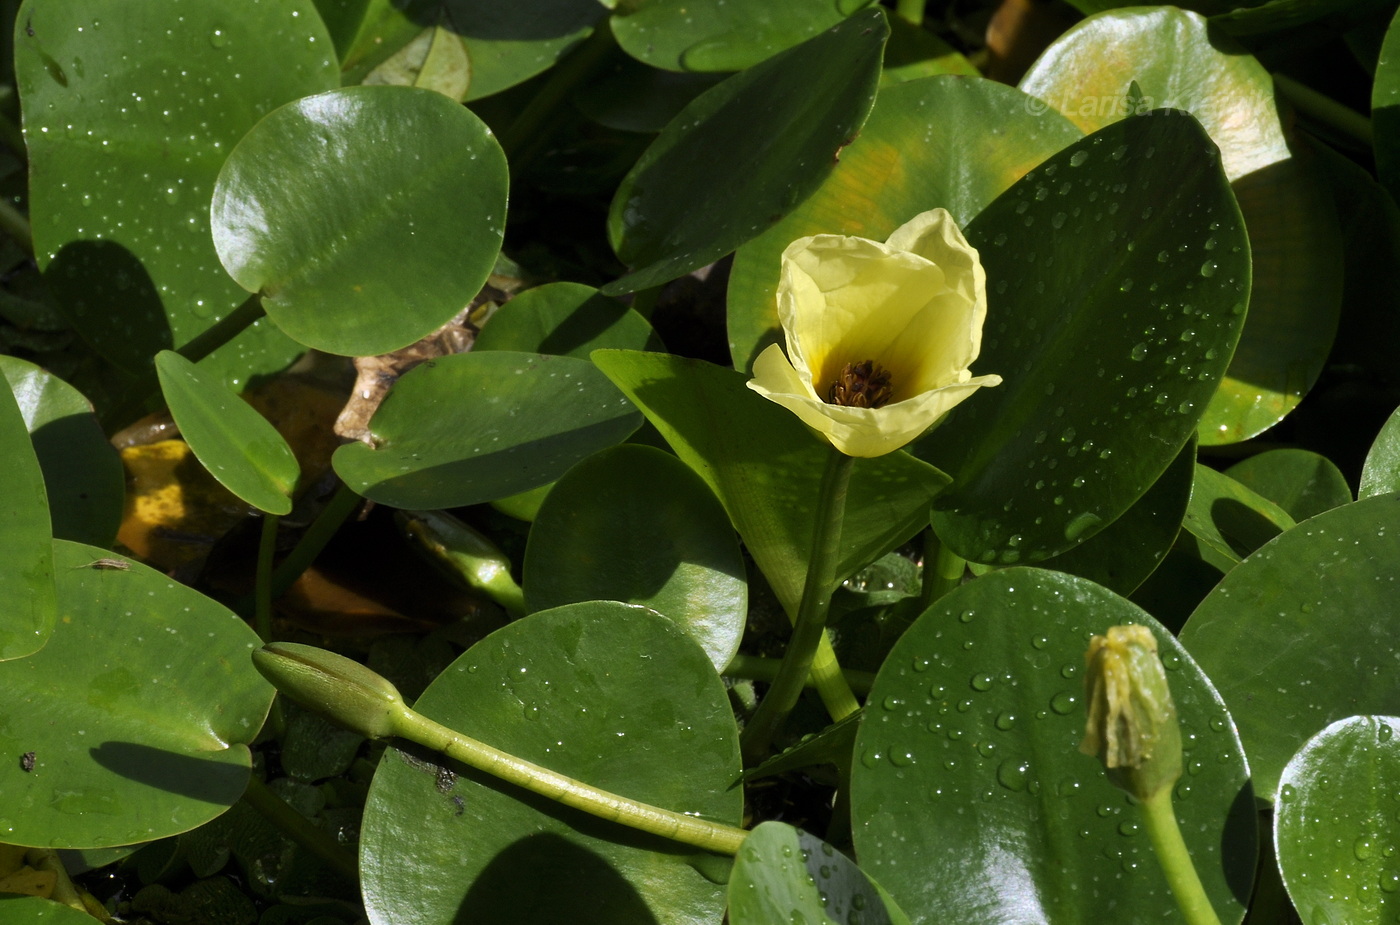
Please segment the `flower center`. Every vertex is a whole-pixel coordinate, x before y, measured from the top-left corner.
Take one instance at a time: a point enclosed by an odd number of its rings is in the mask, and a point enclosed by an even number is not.
[[[892,396],[890,372],[872,360],[866,360],[856,363],[847,363],[836,380],[830,385],[826,401],[830,404],[863,408],[880,408],[889,402]]]

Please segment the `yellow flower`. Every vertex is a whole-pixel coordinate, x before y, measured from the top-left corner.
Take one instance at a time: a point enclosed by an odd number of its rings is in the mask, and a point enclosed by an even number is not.
[[[966,242],[947,210],[937,209],[920,214],[895,231],[884,244],[852,236],[816,235],[795,240],[783,253],[777,306],[788,350],[771,344],[756,360],[749,388],[788,409],[849,456],[872,457],[890,453],[912,441],[980,387],[1000,384],[999,375],[972,377],[968,368],[978,355],[986,309],[985,276],[977,251]]]

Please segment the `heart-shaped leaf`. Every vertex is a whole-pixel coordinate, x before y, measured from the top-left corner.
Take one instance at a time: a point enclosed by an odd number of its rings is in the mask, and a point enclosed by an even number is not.
[[[552,481],[585,456],[626,439],[642,422],[634,407],[589,363],[568,357],[495,351],[449,355],[413,368],[398,381],[369,424],[374,447],[359,442],[339,448],[332,459],[336,471],[356,492],[380,503],[407,509],[447,508],[484,502],[518,493]]]
[[[1060,152],[1016,183],[978,216],[966,231],[987,272],[988,316],[977,372],[1001,374],[1004,383],[959,406],[913,450],[953,476],[954,484],[937,500],[934,524],[940,538],[966,559],[989,563],[1032,562],[1066,551],[1119,517],[1155,482],[1189,437],[1227,364],[1242,323],[1250,276],[1248,243],[1215,146],[1187,113],[1163,110],[1117,122]]]
[[[221,484],[248,504],[275,516],[291,512],[291,495],[301,470],[289,445],[276,429],[252,407],[175,351],[162,351],[155,360],[164,396],[181,434],[196,457]]]
[[[1095,921],[1111,906],[1113,922],[1182,921],[1132,800],[1109,783],[1098,760],[1077,751],[1085,726],[1081,676],[1088,636],[1118,624],[1145,624],[1156,637],[1182,727],[1184,774],[1174,793],[1183,836],[1212,904],[1225,922],[1238,923],[1246,908],[1255,863],[1256,823],[1248,769],[1228,713],[1209,681],[1171,634],[1131,603],[1083,579],[1038,569],[1012,568],[989,574],[946,595],[911,626],[894,647],[876,679],[857,740],[851,783],[853,834],[863,869],[887,888],[915,923],[1047,923]]]
[[[1383,495],[1349,504],[1317,516],[1282,534],[1230,571],[1194,612],[1181,633],[1181,641],[1215,682],[1231,710],[1248,753],[1257,794],[1272,801],[1283,767],[1307,738],[1337,719],[1359,713],[1400,714],[1400,678],[1393,669],[1400,652],[1392,627],[1398,611],[1393,563],[1400,560],[1400,495]]]
[[[590,602],[533,614],[494,633],[467,651],[430,685],[414,707],[431,718],[505,752],[626,797],[734,824],[742,812],[742,792],[729,787],[740,771],[737,732],[723,685],[703,651],[680,627],[646,609],[613,602]],[[712,925],[723,913],[723,889],[697,872],[683,846],[572,810],[425,751],[392,749],[383,756],[366,803],[360,847],[363,894],[372,921],[448,925],[465,919],[533,925],[653,925],[658,922]]]
[[[676,457],[648,447],[625,445],[598,452],[571,469],[553,488],[541,506],[530,533],[523,574],[527,605],[532,612],[581,601],[610,600],[645,606],[681,625],[705,650],[716,670],[723,670],[737,650],[747,619],[748,596],[743,559],[727,514],[703,480]]]
[[[669,123],[620,184],[612,202],[608,224],[609,237],[618,257],[634,271],[602,289],[611,295],[659,285],[724,256],[782,218],[821,184],[866,118],[874,101],[887,25],[879,9],[856,14],[835,27],[730,78],[696,98]]]
[[[0,663],[0,756],[34,752],[34,769],[26,774],[13,765],[6,769],[5,801],[0,807],[0,836],[6,843],[55,847],[104,847],[148,841],[186,831],[222,813],[244,793],[251,762],[248,745],[259,730],[274,693],[252,666],[248,653],[260,644],[256,634],[232,612],[149,567],[111,557],[109,550],[58,540],[53,545],[59,604],[64,617],[43,649],[28,658]]]
[[[473,113],[438,93],[408,86],[352,87],[307,97],[276,110],[256,125],[229,154],[214,188],[212,215],[214,243],[224,268],[245,290],[260,294],[269,317],[288,335],[307,346],[344,355],[377,355],[406,346],[445,324],[477,294],[494,265],[504,232],[507,180],[505,158],[489,129]]]

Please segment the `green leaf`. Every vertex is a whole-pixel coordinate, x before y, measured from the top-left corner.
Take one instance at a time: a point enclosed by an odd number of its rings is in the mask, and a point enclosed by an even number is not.
[[[29,0],[19,12],[15,57],[31,169],[30,206],[36,258],[55,297],[78,332],[104,357],[130,370],[146,370],[159,349],[182,346],[243,302],[246,294],[221,269],[208,232],[210,200],[216,176],[229,150],[263,115],[290,100],[337,85],[331,43],[310,0],[255,5],[238,0],[95,0],[77,5]],[[281,369],[302,349],[264,323],[218,352],[210,363],[226,381],[244,381],[249,374]]]
[[[965,57],[937,35],[896,15],[890,21],[891,35],[886,47],[881,78],[882,90],[895,84],[926,77],[945,75],[956,75],[970,77],[982,77],[981,72]]]
[[[591,602],[538,613],[504,627],[471,648],[429,686],[414,707],[436,721],[513,755],[627,797],[733,824],[741,818],[742,793],[729,787],[740,771],[737,732],[723,685],[700,647],[671,622],[644,609],[613,602]],[[372,920],[441,925],[465,920],[557,925],[653,925],[657,922],[713,925],[723,913],[723,889],[699,874],[676,844],[531,796],[428,751],[389,749],[379,766],[367,801],[360,844],[363,893]]]
[[[181,434],[201,463],[226,488],[247,503],[270,514],[281,515],[291,512],[291,496],[301,469],[287,441],[256,410],[176,352],[163,351],[155,358],[161,389]]]
[[[642,3],[620,3],[610,23],[619,46],[631,56],[652,66],[673,71],[738,71],[755,65],[838,24],[849,15],[870,4],[870,0],[751,0],[740,3],[728,3],[724,0],[652,0]]]
[[[1400,866],[1395,857],[1395,845],[1400,842],[1400,817],[1378,805],[1390,782],[1400,779],[1400,744],[1393,733],[1400,720],[1394,716],[1354,716],[1334,723],[1308,740],[1283,770],[1275,823],[1278,864],[1285,885],[1304,925],[1325,925],[1332,922],[1375,923],[1395,920],[1400,914]]]
[[[31,896],[10,895],[0,894],[0,925],[91,925],[93,918],[84,912],[76,910],[57,901]]]
[[[1149,489],[1185,444],[1227,364],[1243,320],[1250,279],[1249,251],[1240,218],[1211,142],[1197,122],[1185,113],[1163,110],[1113,124],[1051,157],[986,208],[966,230],[986,269],[989,310],[976,372],[1001,374],[1004,382],[956,408],[913,451],[953,475],[954,485],[937,500],[934,524],[939,537],[967,560],[1002,564],[1039,561],[1072,548],[1117,518]]]
[[[1385,32],[1372,88],[1371,115],[1374,132],[1374,149],[1377,173],[1381,182],[1389,191],[1393,199],[1400,200],[1400,12],[1396,13]]]
[[[595,288],[575,283],[556,282],[529,289],[500,307],[490,318],[475,341],[474,350],[504,350],[570,356],[586,360],[593,349],[610,348],[656,351],[665,349],[651,326],[641,315],[616,300],[600,295]]]
[[[1186,772],[1177,787],[1175,805],[1182,832],[1208,895],[1225,923],[1238,923],[1245,910],[1255,864],[1256,824],[1248,768],[1228,713],[1210,682],[1170,633],[1129,602],[1083,579],[1035,569],[1013,568],[992,573],[952,591],[914,623],[891,651],[874,684],[857,741],[851,784],[853,835],[863,869],[883,884],[915,923],[1053,923],[1102,921],[1107,898],[1094,884],[1111,891],[1112,922],[1182,921],[1131,799],[1108,783],[1101,764],[1077,750],[1085,725],[1081,676],[1087,637],[1123,623],[1145,624],[1156,636],[1180,717]],[[972,890],[968,884],[1001,884]]]
[[[404,347],[443,325],[475,297],[490,272],[500,248],[505,217],[507,178],[504,154],[486,126],[469,111],[436,92],[407,86],[352,87],[307,97],[278,109],[258,123],[229,154],[215,186],[212,210],[214,243],[225,269],[246,290],[259,294],[270,318],[293,339],[323,351],[348,355],[376,355]]]
[[[626,132],[658,133],[699,94],[713,87],[728,75],[714,74],[680,73],[656,69],[626,56],[619,56],[610,68],[589,82],[578,87],[572,95],[572,102],[587,117],[604,126]]]
[[[147,841],[187,831],[224,811],[244,793],[251,762],[248,745],[261,727],[274,691],[255,671],[248,655],[260,642],[245,622],[219,604],[139,563],[125,561],[123,568],[106,567],[110,551],[57,539],[53,546],[61,620],[46,646],[29,658],[0,663],[5,719],[0,728],[0,756],[35,752],[35,768],[25,775],[12,765],[6,769],[6,799],[0,809],[0,832],[9,843],[62,847],[106,847]]]
[[[119,456],[100,427],[88,399],[63,380],[22,359],[0,356],[0,370],[14,395],[31,438],[45,484],[54,537],[108,547],[114,539],[122,517],[125,476]]]
[[[5,475],[4,489],[0,496],[0,561],[6,564],[0,571],[0,593],[6,601],[5,614],[0,624],[0,661],[31,655],[45,645],[54,627],[57,610],[49,508],[43,473],[17,397],[8,390],[0,390],[0,466]]]
[[[618,187],[609,213],[608,234],[616,254],[634,272],[602,288],[609,295],[660,285],[726,255],[783,217],[819,186],[866,119],[874,100],[887,24],[879,9],[856,14],[836,27],[732,77],[696,98],[661,132]]]
[[[1194,13],[1164,6],[1103,13],[1076,25],[1053,44],[1022,79],[1020,86],[1091,132],[1126,116],[1124,89],[1136,80],[1148,106],[1184,109],[1199,119],[1218,148],[1248,230],[1254,266],[1247,322],[1228,373],[1206,408],[1198,428],[1202,445],[1230,443],[1253,437],[1284,417],[1311,388],[1323,366],[1336,329],[1341,296],[1341,256],[1336,216],[1304,139],[1286,131],[1276,103],[1272,76],[1258,61]],[[1187,256],[1202,266],[1215,262],[1221,272],[1232,255],[1227,245],[1214,250],[1206,241],[1184,241]]]
[[[882,89],[860,134],[840,152],[840,160],[821,186],[790,214],[738,250],[730,278],[728,323],[734,367],[747,370],[766,344],[779,342],[776,297],[781,252],[795,239],[816,233],[841,233],[884,241],[893,230],[916,214],[939,206],[948,209],[960,225],[966,224],[1027,171],[1082,135],[1060,115],[1035,108],[1037,101],[1009,87],[988,80],[946,77],[914,81]]]
[[[1089,579],[1123,596],[1130,594],[1154,573],[1167,556],[1180,531],[1191,495],[1196,455],[1195,440],[1189,440],[1174,460],[1146,493],[1115,521],[1085,542],[1064,553],[1044,561],[1042,567],[1065,572]]]
[[[1282,508],[1295,521],[1300,521],[1351,502],[1353,498],[1345,477],[1335,465],[1325,457],[1305,450],[1285,448],[1266,451],[1235,464],[1225,471],[1226,475]]]
[[[1373,442],[1366,456],[1360,482],[1359,497],[1363,498],[1400,491],[1400,407],[1387,420]]]
[[[1204,558],[1223,572],[1228,571],[1267,542],[1295,525],[1294,519],[1280,507],[1227,476],[1205,466],[1196,464],[1190,500],[1182,527],[1206,545],[1209,552]]]
[[[645,414],[684,463],[696,471],[718,497],[747,548],[789,614],[795,614],[807,568],[815,522],[813,505],[830,450],[825,441],[813,436],[793,415],[746,388],[743,375],[714,365],[669,355],[607,350],[594,353],[594,362]],[[850,481],[837,575],[845,577],[909,538],[927,523],[929,501],[948,483],[941,472],[899,451],[883,457],[857,460]]]
[[[1272,801],[1284,765],[1307,738],[1337,719],[1359,713],[1400,714],[1400,678],[1393,669],[1400,652],[1392,627],[1398,616],[1393,564],[1400,559],[1400,496],[1383,494],[1318,515],[1275,539],[1230,571],[1192,615],[1179,636],[1212,679],[1231,710],[1248,754],[1257,794]]]
[[[448,508],[484,502],[523,492],[556,479],[578,461],[629,436],[641,423],[637,412],[590,363],[572,358],[498,351],[448,355],[413,368],[397,382],[369,424],[373,447],[359,442],[340,447],[332,458],[335,470],[356,492],[377,502],[406,509]]]
[[[592,33],[594,26],[607,12],[596,0],[531,0],[527,3],[503,3],[496,0],[367,0],[358,30],[342,55],[345,83],[356,83],[415,38],[426,26],[437,25],[456,33],[466,45],[472,71],[468,101],[495,94],[547,70]]]
[[[754,828],[736,859],[729,885],[729,922],[733,925],[772,925],[785,922],[818,923],[822,925],[846,925],[850,920],[869,925],[906,925],[910,921],[897,907],[887,908],[883,891],[851,860],[820,839],[782,822],[766,821]]]
[[[543,501],[531,530],[524,565],[527,608],[537,611],[581,601],[610,600],[644,606],[676,622],[702,646],[718,672],[726,666],[737,650],[747,619],[748,597],[743,558],[726,513],[703,480],[674,456],[646,446],[623,445],[598,452],[570,469]]]

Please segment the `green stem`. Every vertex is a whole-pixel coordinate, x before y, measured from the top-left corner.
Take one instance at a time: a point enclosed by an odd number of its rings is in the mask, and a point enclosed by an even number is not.
[[[565,102],[574,89],[587,79],[600,64],[614,45],[611,30],[604,24],[594,30],[589,37],[556,66],[546,82],[508,127],[498,137],[504,153],[512,160],[512,175],[519,175],[522,158],[515,157],[527,143],[538,140],[541,130],[552,121],[557,109]]]
[[[464,764],[537,794],[604,819],[709,851],[734,856],[749,833],[742,829],[634,801],[591,786],[498,750],[448,728],[404,706],[397,720],[396,735],[440,752]]]
[[[350,882],[358,883],[358,867],[354,854],[296,810],[255,777],[250,777],[243,797],[250,806],[290,838],[326,862],[328,866]]]
[[[275,551],[275,543],[280,517],[264,512],[256,570],[255,595],[255,628],[264,643],[271,641],[272,635],[272,596],[271,591],[272,561]]]
[[[896,7],[896,15],[902,19],[916,26],[922,26],[925,13],[925,0],[897,0]]]
[[[943,545],[931,528],[924,535],[924,567],[922,587],[922,603],[926,609],[960,584],[966,567],[966,561]]]
[[[816,505],[812,550],[793,632],[777,676],[743,732],[741,745],[746,764],[758,763],[767,755],[773,736],[794,707],[808,676],[818,664],[821,669],[820,676],[814,675],[818,688],[834,719],[841,719],[858,709],[825,637],[826,618],[835,582],[834,572],[839,556],[839,544],[847,490],[854,459],[832,448],[821,481]],[[824,639],[827,643],[825,658],[818,663],[818,650]]]
[[[281,597],[311,564],[333,537],[344,521],[362,500],[358,494],[342,483],[330,500],[303,534],[297,544],[271,574],[269,597],[272,602]],[[245,615],[256,610],[256,593],[252,596],[244,596],[230,606],[235,612]]]
[[[1373,144],[1374,134],[1371,119],[1294,79],[1276,72],[1273,76],[1276,91],[1295,107],[1298,111],[1370,148]]]
[[[176,351],[191,362],[197,363],[231,340],[266,314],[259,295],[252,294],[229,314]]]
[[[771,683],[777,677],[782,660],[750,655],[737,652],[722,672],[724,676],[767,682]],[[875,677],[874,673],[852,669],[842,669],[842,673],[853,692],[863,695],[868,694]],[[805,683],[805,687],[815,687],[815,679],[809,676]]]
[[[1150,799],[1140,802],[1145,825],[1163,871],[1179,907],[1188,925],[1222,925],[1205,892],[1179,829],[1172,803],[1172,786],[1163,786]]]
[[[22,247],[25,252],[32,256],[34,251],[31,225],[28,218],[16,208],[8,198],[0,196],[0,229]]]

